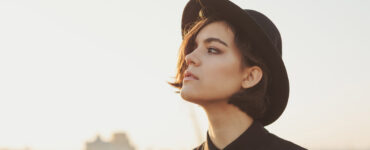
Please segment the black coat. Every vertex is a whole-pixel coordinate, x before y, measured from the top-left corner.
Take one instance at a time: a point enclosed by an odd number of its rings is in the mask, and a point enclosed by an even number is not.
[[[252,125],[243,133],[235,140],[224,148],[223,150],[308,150],[291,142],[283,139],[267,131],[262,124],[256,121],[253,121]],[[210,150],[221,150],[215,146],[210,139],[210,138],[207,131],[207,141],[198,146],[199,147],[194,148],[194,150],[205,150],[205,143],[207,142],[208,148]]]

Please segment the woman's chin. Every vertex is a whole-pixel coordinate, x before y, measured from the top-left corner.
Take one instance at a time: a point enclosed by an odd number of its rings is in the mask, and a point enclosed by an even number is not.
[[[185,91],[187,90],[181,89],[180,94],[183,99],[188,101],[194,98],[192,97],[194,96],[190,96],[192,95],[188,93],[190,92]]]
[[[189,102],[195,103],[199,103],[200,99],[196,94],[190,91],[188,91],[185,89],[181,89],[180,94],[182,98],[183,99]]]

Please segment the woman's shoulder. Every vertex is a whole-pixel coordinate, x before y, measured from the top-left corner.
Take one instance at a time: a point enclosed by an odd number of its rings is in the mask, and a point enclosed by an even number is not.
[[[265,141],[264,144],[266,146],[259,147],[262,148],[258,150],[307,150],[307,149],[300,146],[292,142],[281,138],[275,135],[270,133],[270,142]],[[204,150],[205,144],[205,142],[203,142],[203,143],[193,149],[194,150]]]
[[[192,150],[203,150],[204,148],[205,142],[202,143],[202,144],[197,147],[196,147]]]
[[[270,132],[262,125],[256,122],[256,123],[252,124],[250,128],[243,133],[235,140],[224,148],[224,150],[244,150],[248,149],[259,150],[308,150],[292,142],[279,137],[274,134]],[[206,149],[213,150],[220,150],[212,143],[207,131],[207,140],[197,147],[192,150],[202,150]]]
[[[300,146],[292,142],[279,137],[271,133],[270,134],[270,144],[267,144],[268,149],[272,149],[285,150],[307,150],[307,149]]]

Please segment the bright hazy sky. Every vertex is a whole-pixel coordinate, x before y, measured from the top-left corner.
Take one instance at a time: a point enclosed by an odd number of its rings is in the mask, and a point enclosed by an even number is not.
[[[199,144],[191,117],[191,110],[195,110],[204,137],[207,129],[207,118],[198,106],[183,101],[166,82],[172,80],[174,76],[178,49],[181,41],[180,26],[182,12],[187,0],[147,0],[143,1],[107,0],[0,0],[0,147],[19,148],[28,146],[35,150],[83,150],[85,142],[94,140],[97,134],[107,141],[114,132],[126,132],[139,150],[176,149],[191,149]],[[258,10],[270,17],[280,30],[283,41],[283,56],[290,80],[291,92],[287,108],[279,120],[265,128],[274,134],[310,149],[327,148],[350,148],[357,149],[370,148],[370,98],[369,94],[370,84],[370,45],[370,18],[370,1],[354,0],[299,1],[293,0],[269,1],[253,0],[234,0],[240,7]]]

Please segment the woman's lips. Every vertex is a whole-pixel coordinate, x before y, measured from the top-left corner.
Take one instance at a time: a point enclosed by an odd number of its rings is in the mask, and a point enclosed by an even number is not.
[[[183,80],[185,81],[186,80],[198,80],[200,79],[189,71],[185,71],[184,78]]]

